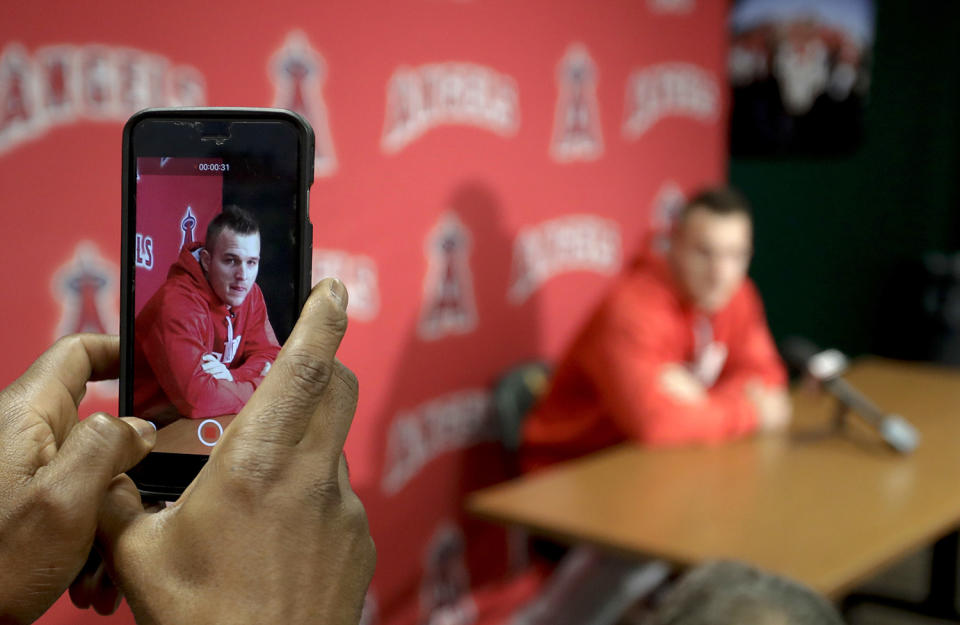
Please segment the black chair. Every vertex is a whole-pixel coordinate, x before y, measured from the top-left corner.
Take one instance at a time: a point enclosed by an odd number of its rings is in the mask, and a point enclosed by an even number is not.
[[[637,560],[605,553],[591,547],[582,546],[570,548],[541,538],[532,542],[526,531],[514,527],[508,531],[510,571],[521,572],[528,566],[530,547],[543,559],[556,563],[556,568],[540,595],[513,615],[510,622],[514,625],[613,625],[634,605],[655,591],[670,576],[670,568],[665,562]],[[508,457],[507,461],[516,476],[520,473],[517,453],[521,445],[523,424],[535,404],[548,390],[551,367],[543,361],[531,361],[512,366],[495,382],[493,389],[493,411],[498,425],[501,445]]]
[[[516,453],[521,445],[523,423],[536,402],[547,390],[551,366],[541,361],[533,361],[516,365],[507,370],[494,384],[492,401],[494,413],[499,428],[501,444],[506,451]]]

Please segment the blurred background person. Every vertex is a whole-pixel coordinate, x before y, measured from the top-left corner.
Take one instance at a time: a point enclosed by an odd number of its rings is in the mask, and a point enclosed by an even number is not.
[[[549,390],[524,425],[523,462],[527,470],[579,456],[628,439],[646,445],[670,445],[728,440],[757,431],[782,431],[790,421],[790,405],[786,389],[786,372],[770,335],[759,294],[746,274],[752,252],[752,213],[746,200],[732,189],[714,188],[698,192],[679,213],[665,257],[648,252],[625,271],[579,333],[557,367]]]
[[[703,564],[686,573],[663,598],[662,602],[649,619],[642,621],[647,625],[843,625],[844,621],[832,605],[813,591],[795,582],[739,562],[719,561]]]

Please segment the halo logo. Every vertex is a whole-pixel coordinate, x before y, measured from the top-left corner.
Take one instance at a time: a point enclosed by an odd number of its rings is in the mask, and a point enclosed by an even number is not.
[[[54,273],[51,284],[53,295],[62,305],[61,318],[54,332],[54,339],[70,334],[86,332],[101,333],[117,333],[119,329],[118,300],[117,288],[119,271],[117,266],[104,259],[93,242],[81,241],[76,245],[73,257],[65,263]],[[88,386],[98,395],[106,397],[115,397],[117,390],[116,382],[99,382]]]
[[[438,527],[426,548],[424,560],[424,574],[422,578],[420,591],[421,625],[465,625],[476,622],[478,609],[470,595],[470,577],[466,559],[465,541],[461,529],[447,520]]]
[[[302,115],[310,122],[315,134],[315,156],[314,167],[316,175],[329,176],[337,169],[337,161],[329,127],[328,115],[322,92],[327,70],[326,61],[310,44],[305,34],[299,30],[288,35],[282,47],[274,54],[270,63],[270,76],[275,88],[273,106],[294,111]]]
[[[471,332],[477,325],[477,312],[473,287],[472,273],[469,264],[471,240],[469,232],[453,211],[444,214],[428,236],[425,250],[428,264],[424,284],[424,301],[418,329],[420,337],[426,340],[435,340],[449,334],[463,334]]]
[[[180,222],[181,238],[180,250],[195,242],[195,231],[197,224],[197,220],[192,212],[192,208],[188,205],[183,217]]]
[[[664,254],[669,249],[674,223],[682,210],[687,200],[679,185],[672,181],[665,181],[655,197],[650,213],[651,217],[650,230],[650,243],[652,251],[659,254]]]
[[[581,44],[572,44],[557,67],[558,95],[550,153],[554,160],[561,162],[598,159],[603,153],[603,140],[596,92],[597,80],[597,69],[585,46]]]
[[[118,269],[102,257],[94,243],[87,241],[80,241],[76,246],[73,258],[58,269],[53,278],[53,289],[55,297],[63,304],[61,319],[55,332],[55,339],[68,334],[83,332],[114,333],[119,329],[118,315],[115,310]]]

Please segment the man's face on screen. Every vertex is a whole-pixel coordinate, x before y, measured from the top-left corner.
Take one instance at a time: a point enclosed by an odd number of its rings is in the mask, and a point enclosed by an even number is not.
[[[219,234],[213,243],[214,249],[210,250],[204,249],[199,257],[211,288],[224,303],[231,306],[240,306],[253,287],[258,273],[260,256],[260,233],[240,234],[226,227]]]
[[[696,307],[706,312],[715,312],[725,307],[745,278],[752,252],[752,225],[749,217],[743,213],[720,214],[705,208],[694,207],[677,227],[669,253],[672,267],[678,280]]]

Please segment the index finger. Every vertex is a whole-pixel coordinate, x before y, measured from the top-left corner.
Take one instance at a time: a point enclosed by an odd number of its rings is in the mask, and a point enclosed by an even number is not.
[[[117,378],[119,368],[119,337],[114,335],[82,334],[74,334],[60,338],[38,358],[27,370],[20,379],[27,391],[25,398],[31,400],[53,391],[66,391],[77,404],[82,397],[87,382],[92,381]]]
[[[318,408],[335,369],[335,356],[347,326],[347,291],[339,280],[330,277],[317,284],[311,293],[294,328],[262,383],[229,428],[225,438],[237,437],[286,446],[296,445],[302,438]],[[331,415],[324,415],[331,418],[319,426],[329,430],[333,440],[343,440],[350,425],[349,419],[342,423]]]
[[[4,390],[4,394],[32,410],[47,422],[53,431],[58,444],[62,442],[76,420],[76,409],[82,398],[88,381],[117,378],[119,364],[119,337],[110,335],[76,334],[60,338],[38,358],[17,381]]]

